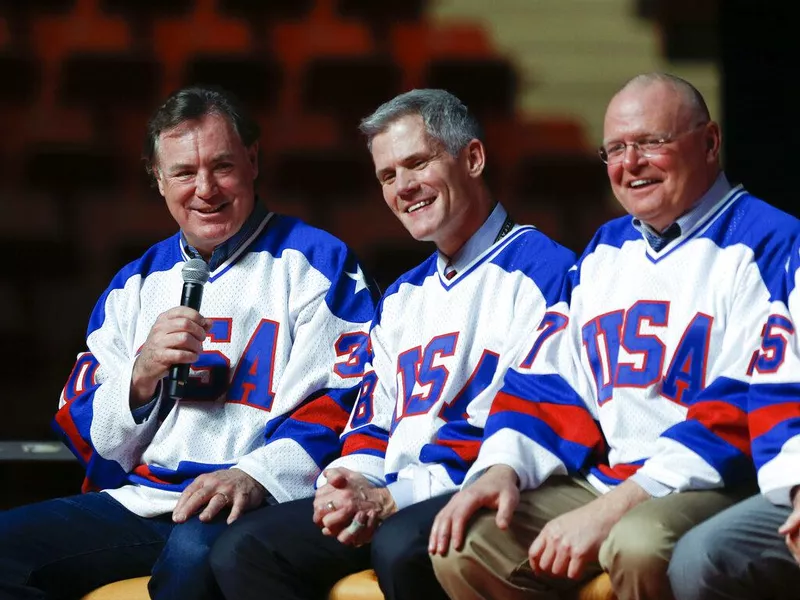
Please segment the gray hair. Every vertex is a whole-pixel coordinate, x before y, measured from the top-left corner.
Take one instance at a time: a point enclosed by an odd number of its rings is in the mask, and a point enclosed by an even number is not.
[[[421,115],[427,133],[431,138],[441,144],[450,155],[456,156],[474,139],[482,140],[483,135],[478,121],[458,98],[449,92],[439,89],[415,89],[395,97],[382,105],[370,115],[361,121],[359,129],[367,138],[367,146],[371,151],[374,138],[385,131],[392,123],[406,116]]]
[[[710,112],[704,98],[697,88],[689,82],[682,78],[669,73],[661,72],[651,72],[638,75],[632,78],[625,83],[619,91],[627,90],[630,87],[639,86],[646,87],[655,83],[661,83],[669,86],[681,95],[695,120],[699,123],[706,122],[711,120]]]

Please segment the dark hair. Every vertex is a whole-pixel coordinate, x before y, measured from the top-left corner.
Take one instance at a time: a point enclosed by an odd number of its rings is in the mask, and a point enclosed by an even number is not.
[[[198,120],[209,114],[218,114],[228,119],[244,145],[248,147],[257,141],[260,135],[260,128],[257,122],[248,115],[236,97],[230,92],[217,87],[207,86],[193,86],[181,89],[173,93],[155,112],[148,123],[142,158],[148,175],[154,177],[153,171],[158,149],[158,141],[160,134],[190,120]]]
[[[370,115],[362,120],[359,129],[367,138],[367,145],[370,151],[374,137],[385,131],[391,124],[403,117],[410,115],[421,115],[427,134],[443,146],[449,154],[456,156],[473,139],[482,140],[482,131],[477,120],[457,97],[451,93],[440,89],[416,89],[399,95],[383,104]]]

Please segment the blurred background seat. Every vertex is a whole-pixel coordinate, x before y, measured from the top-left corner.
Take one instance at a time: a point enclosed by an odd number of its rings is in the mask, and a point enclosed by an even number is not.
[[[334,116],[342,127],[342,139],[345,143],[359,141],[357,129],[360,119],[368,115],[380,105],[401,91],[401,73],[397,65],[389,58],[378,56],[368,57],[322,57],[312,60],[306,69],[302,95],[302,104],[307,110],[325,113]]]
[[[283,202],[296,202],[308,207],[314,223],[329,230],[332,215],[346,206],[361,204],[369,191],[378,189],[373,168],[366,149],[333,148],[325,150],[288,152],[276,158],[269,175],[269,184],[271,195],[281,198]]]
[[[208,84],[222,87],[234,93],[248,108],[252,113],[265,114],[275,109],[282,84],[283,75],[279,65],[268,57],[257,55],[200,55],[192,57],[185,66],[183,85]]]
[[[195,6],[195,0],[99,0],[102,11],[110,15],[123,16],[130,23],[136,44],[143,49],[151,42],[153,25],[156,20],[171,17],[180,17],[189,14]]]
[[[504,57],[486,57],[469,59],[449,58],[433,59],[428,65],[424,80],[425,87],[447,89],[458,97],[481,119],[498,116],[514,115],[518,85],[518,76],[514,66]]]
[[[339,16],[346,19],[357,19],[367,23],[372,31],[377,47],[388,50],[389,46],[391,28],[400,23],[415,22],[420,21],[423,17],[428,0],[382,0],[377,2],[372,0],[336,0],[336,9]]]

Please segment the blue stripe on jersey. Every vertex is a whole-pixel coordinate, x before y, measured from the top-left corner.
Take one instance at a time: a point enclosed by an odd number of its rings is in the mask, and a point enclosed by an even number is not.
[[[751,459],[734,446],[726,442],[710,431],[700,422],[692,420],[688,420],[676,424],[665,431],[661,436],[671,439],[688,448],[699,456],[720,474],[726,486],[754,478],[755,474]]]
[[[501,391],[516,397],[534,402],[545,402],[553,404],[576,406],[586,410],[586,403],[560,375],[554,374],[524,374],[511,369],[506,372]]]
[[[731,405],[747,414],[749,407],[748,399],[750,386],[747,382],[720,376],[709,385],[694,396],[690,394],[684,394],[682,398],[688,406],[701,402],[715,400],[719,400]]]
[[[778,423],[765,433],[753,438],[752,442],[753,462],[758,470],[766,463],[780,454],[785,443],[793,437],[800,435],[800,419],[788,419]]]
[[[372,318],[374,305],[371,299],[376,290],[371,280],[367,279],[355,256],[343,242],[330,234],[307,224],[295,218],[276,214],[272,221],[251,247],[249,251],[265,251],[275,257],[280,257],[285,250],[296,250],[303,254],[311,266],[328,278],[333,283],[326,296],[326,303],[333,314],[341,319],[353,322],[367,322]]]
[[[463,483],[466,474],[472,463],[467,463],[461,459],[454,450],[440,446],[427,445],[423,448],[423,452],[430,446],[430,451],[426,453],[428,459],[424,461],[420,455],[421,462],[428,464],[440,465],[445,471],[452,482],[457,485]]]
[[[87,337],[103,325],[105,318],[105,304],[110,293],[117,289],[122,289],[130,278],[139,274],[143,279],[155,272],[167,271],[173,268],[175,264],[184,262],[180,249],[180,232],[150,247],[141,257],[122,268],[115,276],[96,304],[89,321],[87,332]]]
[[[749,411],[752,412],[760,408],[766,407],[782,403],[798,402],[800,398],[800,383],[796,382],[786,382],[782,383],[771,383],[767,384],[759,383],[754,383],[750,385],[749,402]]]
[[[781,299],[780,292],[790,251],[789,246],[800,234],[800,220],[772,206],[746,192],[706,230],[702,235],[713,240],[721,248],[739,244],[743,244],[752,249],[755,261],[772,299]]]
[[[544,421],[536,417],[508,411],[494,413],[487,423],[485,434],[486,438],[503,429],[509,429],[515,431],[532,440],[552,453],[565,464],[570,473],[575,473],[581,469],[592,452],[591,448],[563,439]]]
[[[510,273],[520,271],[533,280],[545,299],[545,306],[551,306],[559,300],[564,279],[564,273],[575,263],[576,257],[572,251],[558,244],[536,229],[532,228],[525,228],[496,254],[489,261]]]
[[[268,441],[271,439],[275,432],[286,420],[290,418],[290,413],[285,413],[281,415],[272,418],[266,423],[263,438]]]
[[[283,439],[288,439],[292,440],[302,447],[320,468],[324,467],[338,457],[340,452],[339,436],[331,429],[322,424],[288,418],[282,425],[279,430],[268,440],[268,444]]]
[[[750,392],[750,430],[752,438],[752,450],[754,463],[758,469],[779,454],[787,441],[800,434],[800,420],[797,416],[798,412],[798,398],[800,398],[800,383],[775,383],[773,384],[752,384]]]
[[[86,466],[86,480],[90,482],[94,489],[114,489],[120,487],[125,483],[128,476],[122,467],[115,461],[103,458],[95,452],[93,452],[89,465]]]
[[[467,471],[477,456],[478,447],[483,437],[483,429],[472,425],[465,421],[454,421],[443,426],[437,434],[438,443],[425,444],[422,448],[419,455],[420,462],[431,464],[442,464],[452,482],[459,485],[462,483]],[[470,461],[466,460],[452,447],[448,443],[462,448],[474,444],[474,455]]]
[[[231,468],[235,463],[201,463],[190,461],[181,461],[175,469],[169,469],[153,466],[147,466],[147,470],[154,476],[163,481],[157,481],[135,473],[131,473],[128,478],[129,483],[141,485],[152,488],[176,492],[182,492],[199,475]]]
[[[177,476],[180,480],[193,479],[200,475],[213,471],[231,468],[236,463],[203,463],[192,461],[180,461],[175,469],[171,469],[150,465],[146,466],[151,473],[160,479],[168,480],[173,479]]]

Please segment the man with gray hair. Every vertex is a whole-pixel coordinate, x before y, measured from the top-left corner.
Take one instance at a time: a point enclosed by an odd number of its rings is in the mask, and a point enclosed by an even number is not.
[[[457,489],[478,453],[490,404],[517,345],[527,339],[559,292],[574,255],[532,227],[515,224],[504,208],[493,199],[483,179],[486,156],[478,123],[456,96],[442,90],[412,90],[384,104],[361,123],[387,205],[416,240],[434,242],[437,251],[386,289],[371,325],[366,369],[359,396],[343,436],[343,455],[324,470],[315,497],[247,515],[220,538],[212,551],[212,567],[227,600],[259,598],[267,588],[271,599],[319,598],[344,575],[374,567],[385,598],[414,600],[444,596],[435,579],[427,549],[428,532],[437,512]]]

